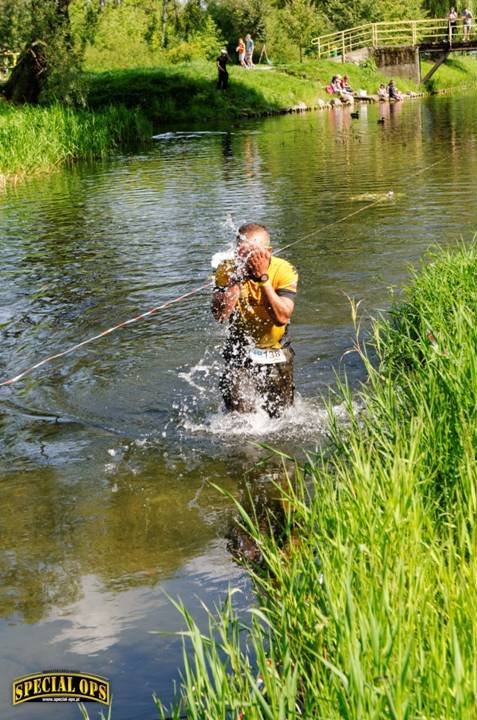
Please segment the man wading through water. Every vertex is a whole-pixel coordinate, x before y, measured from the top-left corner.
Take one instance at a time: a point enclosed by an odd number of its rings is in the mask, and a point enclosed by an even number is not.
[[[235,259],[222,262],[217,269],[212,304],[212,311],[215,319],[222,323],[229,321],[228,335],[223,354],[226,366],[220,385],[226,408],[241,412],[252,412],[258,403],[272,417],[277,417],[294,402],[293,351],[286,337],[286,330],[294,309],[298,277],[297,271],[287,261],[272,256],[269,232],[265,225],[249,223],[239,227]]]

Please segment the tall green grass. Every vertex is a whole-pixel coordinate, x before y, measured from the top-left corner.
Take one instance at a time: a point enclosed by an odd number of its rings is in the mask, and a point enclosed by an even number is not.
[[[153,128],[140,110],[127,110],[123,107],[107,107],[96,113],[54,105],[49,107],[13,106],[6,103],[0,103],[0,185],[16,178],[47,170],[66,162],[82,158],[101,157],[120,147],[137,144],[151,138]]]
[[[477,83],[477,60],[474,56],[470,56],[463,54],[451,54],[447,60],[440,67],[432,77],[425,87],[430,93],[437,93],[452,90],[463,90],[473,88]],[[422,62],[421,71],[423,77],[431,69],[433,62],[426,60]]]
[[[343,385],[338,394],[348,411],[349,421],[345,427],[332,416],[328,452],[315,456],[279,489],[287,519],[281,541],[259,531],[253,518],[240,508],[242,522],[261,548],[264,566],[249,568],[257,593],[258,605],[245,620],[233,610],[232,593],[221,612],[209,612],[209,632],[202,633],[184,607],[179,606],[185,620],[183,680],[176,705],[168,710],[156,699],[161,717],[186,715],[197,720],[261,720],[325,719],[468,720],[476,717],[477,687],[477,573],[475,520],[477,507],[477,247],[473,245],[451,253],[437,251],[415,277],[389,319],[374,322],[373,364],[358,339],[356,347],[366,366],[369,379],[356,396]]]

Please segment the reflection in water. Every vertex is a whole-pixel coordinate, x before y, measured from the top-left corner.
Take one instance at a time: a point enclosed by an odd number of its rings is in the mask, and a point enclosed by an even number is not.
[[[211,320],[208,295],[190,298],[149,321],[133,326],[57,363],[1,392],[0,559],[0,642],[2,646],[0,715],[5,717],[11,677],[42,667],[74,667],[110,675],[115,693],[117,720],[150,718],[153,689],[167,702],[180,660],[180,642],[168,636],[149,635],[152,630],[179,630],[181,622],[163,592],[181,596],[200,619],[199,598],[217,600],[230,581],[246,589],[246,582],[227,552],[225,539],[234,514],[230,504],[213,483],[245,501],[249,486],[263,509],[273,503],[269,468],[253,467],[267,452],[257,444],[265,442],[294,453],[312,449],[326,437],[326,417],[322,397],[344,367],[355,384],[364,372],[356,355],[345,354],[354,338],[348,297],[363,300],[364,313],[376,314],[388,301],[388,287],[401,285],[409,264],[434,242],[450,243],[473,234],[477,219],[475,201],[477,169],[474,98],[441,98],[362,109],[356,122],[345,109],[314,115],[282,117],[212,133],[171,133],[161,138],[149,154],[73,168],[14,189],[0,197],[0,258],[3,282],[0,286],[1,376],[9,376],[45,356],[197,286],[210,275],[210,257],[233,241],[235,226],[254,218],[268,223],[277,249],[356,210],[358,196],[394,193],[393,198],[292,247],[284,255],[299,268],[301,284],[291,332],[296,353],[297,403],[282,419],[272,422],[258,413],[242,417],[222,413],[218,389],[223,331]],[[246,554],[254,552],[241,537],[232,538]],[[42,717],[41,708],[29,709],[28,720]],[[376,124],[380,112],[388,112],[383,126]]]

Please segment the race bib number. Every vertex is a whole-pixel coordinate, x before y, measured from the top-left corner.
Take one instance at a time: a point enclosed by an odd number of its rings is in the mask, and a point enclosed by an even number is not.
[[[287,358],[285,352],[281,349],[268,349],[254,348],[249,352],[249,356],[253,363],[258,364],[274,364],[286,362]]]

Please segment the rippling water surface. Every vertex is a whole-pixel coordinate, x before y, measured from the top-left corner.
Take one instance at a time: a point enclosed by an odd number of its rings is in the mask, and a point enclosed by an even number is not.
[[[283,253],[300,271],[300,288],[292,330],[296,355],[297,403],[281,420],[271,422],[260,414],[239,418],[222,414],[217,387],[223,331],[211,319],[206,291],[45,367],[11,387],[0,389],[1,456],[0,587],[0,717],[49,718],[45,705],[10,707],[10,682],[15,676],[44,668],[70,668],[107,675],[112,681],[115,720],[154,718],[152,691],[170,701],[180,659],[180,641],[150,632],[181,629],[180,619],[165,594],[177,596],[201,619],[200,601],[217,602],[230,582],[243,589],[243,604],[249,602],[247,582],[227,553],[225,537],[233,514],[229,503],[210,483],[215,483],[244,499],[248,486],[257,497],[265,497],[271,476],[256,464],[264,452],[256,444],[264,442],[296,452],[314,449],[327,433],[323,397],[344,364],[354,384],[363,371],[350,349],[354,343],[349,298],[360,300],[364,317],[388,307],[391,288],[400,288],[410,265],[430,246],[472,239],[477,223],[477,100],[469,97],[428,99],[382,108],[363,107],[356,122],[346,110],[269,119],[211,132],[161,133],[150,152],[63,171],[31,181],[0,196],[0,372],[3,379],[110,326],[205,283],[213,254],[228,248],[236,225],[252,219],[269,224],[275,249],[310,235]],[[61,707],[61,720],[79,717],[78,709]],[[353,215],[376,199],[381,192],[384,200]],[[382,111],[387,116],[383,127],[375,122]]]

